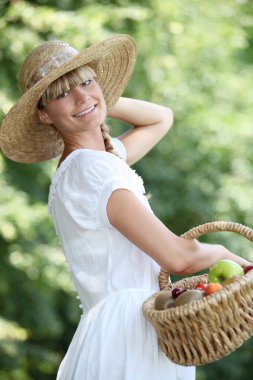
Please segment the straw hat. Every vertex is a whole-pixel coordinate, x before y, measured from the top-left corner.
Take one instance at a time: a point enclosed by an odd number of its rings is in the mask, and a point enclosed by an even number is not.
[[[61,154],[63,149],[63,141],[57,130],[50,125],[42,124],[38,117],[37,106],[42,95],[51,83],[64,74],[81,66],[88,65],[96,72],[96,78],[102,90],[108,109],[116,102],[123,92],[131,76],[134,66],[136,53],[135,44],[129,35],[117,35],[94,45],[80,52],[64,42],[56,40],[46,42],[33,50],[23,63],[19,77],[20,86],[24,94],[7,114],[0,129],[0,146],[4,154],[9,158],[15,161],[27,163],[44,161],[55,157]]]

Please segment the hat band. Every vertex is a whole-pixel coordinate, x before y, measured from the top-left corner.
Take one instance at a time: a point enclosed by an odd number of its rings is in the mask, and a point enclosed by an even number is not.
[[[66,46],[68,47],[64,47],[64,51],[61,51],[57,54],[51,55],[49,59],[43,63],[43,64],[40,68],[30,79],[27,86],[27,90],[33,86],[44,77],[50,73],[53,70],[61,66],[65,63],[71,58],[79,53],[77,50],[70,46]]]

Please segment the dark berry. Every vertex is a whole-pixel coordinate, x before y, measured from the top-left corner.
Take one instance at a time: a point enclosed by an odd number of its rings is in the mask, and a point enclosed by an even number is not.
[[[175,288],[173,289],[172,290],[172,294],[173,298],[176,298],[181,294],[187,290],[188,289],[179,288]]]

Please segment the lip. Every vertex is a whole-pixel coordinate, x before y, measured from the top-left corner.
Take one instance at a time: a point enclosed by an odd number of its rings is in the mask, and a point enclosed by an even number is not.
[[[93,105],[87,108],[86,109],[79,112],[73,115],[73,117],[81,117],[85,116],[89,114],[96,108],[97,104],[93,104]]]

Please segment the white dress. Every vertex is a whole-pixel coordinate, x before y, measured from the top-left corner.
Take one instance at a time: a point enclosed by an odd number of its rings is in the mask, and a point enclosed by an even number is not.
[[[170,361],[159,348],[156,334],[152,326],[142,315],[142,304],[150,295],[159,290],[158,281],[159,266],[148,256],[117,231],[110,223],[107,216],[106,208],[109,197],[115,189],[123,188],[132,191],[145,206],[151,210],[146,198],[142,180],[124,161],[125,152],[122,143],[114,138],[113,143],[123,159],[108,152],[82,149],[72,152],[63,162],[53,177],[49,195],[49,208],[71,272],[75,288],[79,296],[83,311],[78,327],[58,371],[57,380],[195,380],[195,368],[178,366]]]

